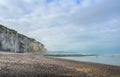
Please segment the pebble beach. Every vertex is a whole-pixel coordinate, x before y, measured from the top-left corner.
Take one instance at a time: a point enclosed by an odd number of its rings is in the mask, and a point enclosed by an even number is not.
[[[32,54],[6,54],[2,53],[1,55],[0,53],[0,77],[120,77],[120,66],[107,65],[103,64],[95,63],[85,62],[69,60],[62,59],[50,58],[42,56],[36,56]]]

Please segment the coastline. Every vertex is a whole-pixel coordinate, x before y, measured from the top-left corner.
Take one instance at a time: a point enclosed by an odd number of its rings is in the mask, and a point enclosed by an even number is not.
[[[46,57],[42,56],[36,56],[32,54],[6,54],[2,53],[1,55],[0,53],[0,76],[3,77],[7,76],[12,77],[120,77],[120,66],[107,65],[103,64],[87,62],[77,61],[61,59],[51,58]]]
[[[49,56],[56,57],[76,57],[89,56],[99,56],[95,54],[85,54],[87,55],[79,54],[42,54],[45,56],[51,57]]]

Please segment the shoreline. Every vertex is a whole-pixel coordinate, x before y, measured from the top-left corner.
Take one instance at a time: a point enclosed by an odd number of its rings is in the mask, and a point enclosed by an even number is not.
[[[47,57],[47,58],[60,60],[67,61],[78,62],[89,63],[93,64],[91,63],[96,64],[105,65],[116,66],[120,67],[120,65],[111,64],[107,63],[109,64],[105,63],[94,62],[88,61],[82,61],[78,60],[66,59],[62,58],[58,57],[60,58],[56,57]],[[83,57],[84,57],[84,56],[80,56]],[[45,57],[46,57],[46,56],[45,55]],[[87,56],[85,56],[85,57],[86,57]]]
[[[2,53],[4,54],[0,54],[0,76],[3,77],[7,76],[14,77],[120,77],[120,66],[108,65],[104,64],[96,63],[87,62],[77,61],[62,59],[54,58],[50,58],[42,56],[37,56],[30,54],[6,54]]]
[[[115,56],[111,55],[108,55],[110,56],[106,55],[92,54],[46,54],[43,56],[50,58],[64,59],[69,60],[79,61],[82,62],[80,61],[87,62],[96,63],[109,65],[120,66],[120,63],[119,60],[120,62],[119,58],[120,56],[118,55],[119,56],[113,55]]]
[[[89,56],[99,56],[95,54],[85,54],[87,55],[81,54],[44,54],[42,55],[46,56],[50,57],[48,56],[57,57],[76,57]]]

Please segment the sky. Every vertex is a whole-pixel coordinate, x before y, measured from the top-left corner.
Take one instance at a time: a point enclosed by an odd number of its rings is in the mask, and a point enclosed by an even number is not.
[[[7,26],[9,28],[17,30],[18,32],[23,34],[32,38],[34,38],[44,44],[48,51],[76,51],[85,52],[100,53],[98,52],[109,53],[113,52],[116,53],[120,53],[120,0],[0,0],[0,24]]]

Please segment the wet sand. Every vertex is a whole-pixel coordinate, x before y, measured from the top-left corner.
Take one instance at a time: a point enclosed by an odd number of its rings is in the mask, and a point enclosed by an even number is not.
[[[61,59],[49,58],[42,56],[36,56],[32,54],[8,54],[0,53],[0,77],[120,77],[120,66],[115,66],[102,64],[96,63],[84,62],[68,60]]]

